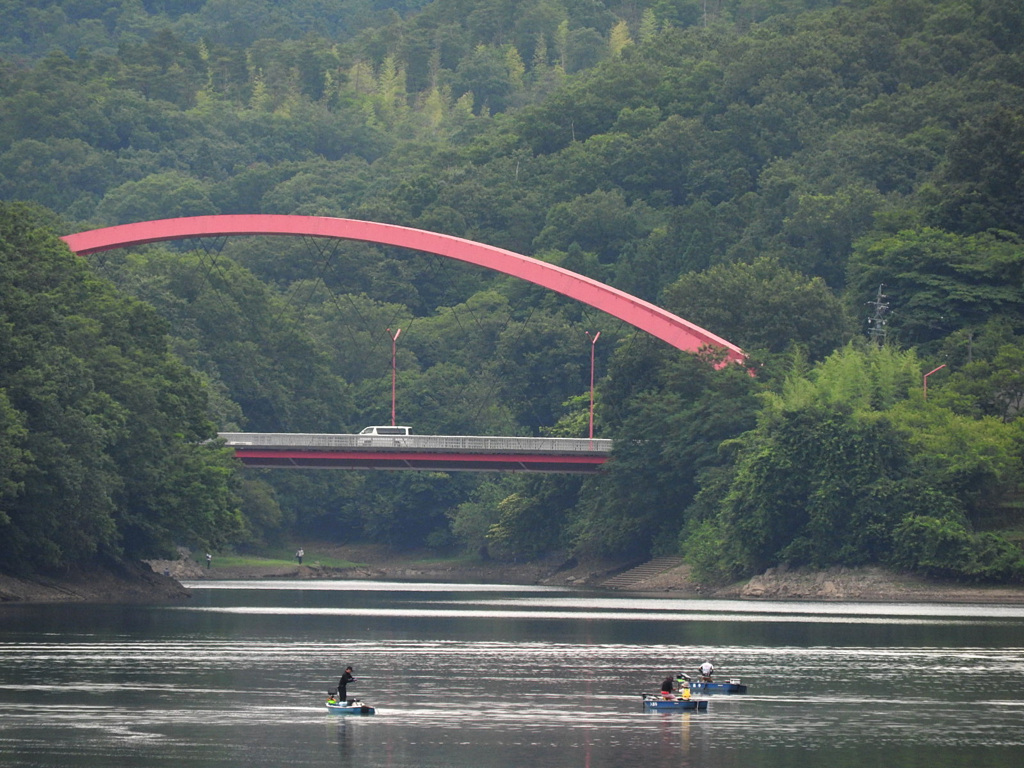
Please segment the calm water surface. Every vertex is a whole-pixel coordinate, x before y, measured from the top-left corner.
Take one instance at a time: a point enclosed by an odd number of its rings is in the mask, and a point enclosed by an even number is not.
[[[190,603],[176,606],[13,606],[0,608],[0,766],[283,766],[423,768],[461,766],[709,768],[807,766],[1019,767],[1024,761],[1024,606],[806,603],[688,600],[529,587],[326,581],[322,582],[198,582]],[[704,657],[711,657],[724,677],[740,677],[750,688],[745,696],[713,696],[707,713],[644,713],[639,693],[654,691],[666,673],[692,672]],[[376,716],[331,716],[324,713],[323,698],[348,663],[357,669],[350,693],[377,707]]]

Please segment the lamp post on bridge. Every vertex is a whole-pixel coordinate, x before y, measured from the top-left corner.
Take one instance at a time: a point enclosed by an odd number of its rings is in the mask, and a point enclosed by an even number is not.
[[[587,336],[591,338],[590,373],[590,396],[589,419],[589,439],[593,441],[594,423],[594,381],[595,351],[596,343],[601,333],[599,330],[593,337],[588,330]]]
[[[392,336],[392,330],[388,327],[387,331],[392,340],[392,404],[391,425],[395,427],[396,421],[396,389],[397,367],[396,362],[397,340],[401,332],[399,327]]]

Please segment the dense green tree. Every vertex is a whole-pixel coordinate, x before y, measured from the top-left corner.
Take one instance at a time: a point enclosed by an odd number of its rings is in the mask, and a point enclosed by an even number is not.
[[[631,206],[626,203],[624,196],[620,191],[610,192],[598,191],[552,207],[548,214],[544,227],[534,244],[540,249],[556,248],[564,250],[574,243],[584,250],[597,253],[601,261],[606,263],[615,261],[627,242],[644,237],[656,223],[656,217],[646,204],[639,202]]]
[[[94,201],[102,196],[117,177],[116,158],[112,153],[98,151],[80,139],[49,138],[44,141],[25,139],[13,142],[8,150],[0,156],[0,198],[31,200],[57,210],[73,209],[83,201]]]
[[[578,72],[593,67],[608,55],[608,41],[598,30],[588,27],[583,27],[568,31],[566,38],[566,59],[565,68],[567,72]]]
[[[348,156],[343,159],[331,162],[324,160],[303,163],[294,168],[296,172],[267,190],[260,199],[258,206],[262,212],[271,213],[328,216],[343,216],[366,192],[368,167],[365,161],[355,156]]]
[[[448,513],[452,538],[466,551],[479,556],[483,559],[506,556],[510,554],[497,546],[491,531],[500,537],[499,530],[494,528],[498,521],[503,509],[502,502],[512,496],[520,484],[520,479],[512,477],[495,475],[486,479],[477,486],[468,500],[461,503]]]
[[[499,396],[528,434],[536,434],[540,427],[555,424],[564,402],[572,395],[584,390],[585,370],[589,362],[583,332],[573,328],[560,316],[552,312],[540,310],[530,314],[526,322],[511,324],[503,330],[497,341],[494,359],[487,367],[488,372],[501,385]]]
[[[201,251],[184,254],[154,248],[147,255],[126,260],[112,255],[103,260],[104,271],[157,307],[171,322],[179,342],[176,348],[192,366],[224,385],[233,400],[241,407],[246,419],[246,428],[255,431],[328,431],[342,427],[350,410],[346,381],[331,371],[329,363],[309,333],[297,323],[288,304],[248,272],[220,253]]]
[[[490,528],[487,535],[488,546],[509,557],[531,559],[563,550],[566,545],[564,538],[564,522],[568,520],[579,493],[580,480],[572,476],[558,477],[528,476],[519,481],[520,488],[502,499],[497,505],[498,519]]]
[[[24,489],[24,480],[30,457],[26,453],[25,443],[28,435],[24,415],[12,406],[4,390],[0,390],[0,524],[7,525],[12,521],[2,510]]]
[[[913,451],[913,473],[957,501],[969,530],[982,530],[1005,509],[1005,504],[1015,500],[1022,480],[1019,435],[1020,424],[1007,424],[993,417],[969,418],[942,407],[914,408],[903,403],[892,411],[894,420],[904,432]]]
[[[514,84],[506,62],[505,53],[499,48],[481,45],[469,56],[461,60],[452,83],[453,93],[457,95],[468,93],[473,94],[475,111],[500,112],[506,110],[514,91]]]
[[[713,267],[704,272],[685,275],[666,289],[663,298],[666,306],[680,313],[688,319],[745,348],[767,350],[778,354],[794,343],[806,346],[813,358],[822,358],[844,342],[850,328],[840,302],[820,279],[808,278],[769,259],[759,259],[751,264],[735,264]]]
[[[0,558],[9,572],[83,565],[98,560],[136,559],[170,554],[175,543],[218,543],[228,541],[242,528],[232,484],[234,467],[228,453],[211,441],[214,426],[206,419],[206,396],[197,378],[167,351],[166,326],[147,305],[119,296],[109,284],[100,280],[26,209],[0,205],[0,325],[6,337],[4,366],[0,376],[3,417],[10,427],[3,443],[4,467],[0,516]]]
[[[1014,334],[1013,325],[1004,318],[993,318],[979,329],[969,328],[950,335],[944,342],[940,350],[941,359],[946,361],[944,370],[931,377],[933,390],[928,396],[934,403],[941,404],[962,415],[995,417],[1007,423],[1020,417],[1023,391],[1020,377],[1022,366],[1020,339]],[[939,382],[942,386],[936,391],[933,386]]]
[[[367,476],[354,472],[325,472],[318,470],[299,470],[284,472],[275,472],[271,470],[248,470],[246,474],[252,482],[257,482],[266,487],[264,493],[271,493],[280,509],[281,525],[264,530],[264,538],[291,535],[305,538],[343,543],[364,540],[363,520],[366,513],[365,506]],[[254,514],[245,506],[246,517],[251,520]]]
[[[167,218],[216,214],[220,212],[212,202],[208,188],[201,181],[176,171],[151,175],[139,181],[126,182],[107,193],[97,207],[96,216],[105,223],[112,225]]]
[[[900,439],[883,419],[858,422],[849,411],[834,407],[826,409],[810,407],[791,414],[772,414],[760,421],[757,438],[748,439],[731,488],[723,503],[723,520],[733,534],[731,544],[739,549],[748,574],[778,563],[821,566],[827,564],[859,565],[887,554],[889,533],[900,511],[884,503],[905,462]]]
[[[645,376],[636,376],[637,368],[654,359],[624,350],[617,354],[607,383],[602,386],[601,412],[617,442],[607,477],[587,483],[573,522],[573,547],[581,554],[642,556],[675,552],[686,518],[684,513],[699,489],[698,478],[721,462],[718,445],[753,427],[754,400],[751,396],[757,384],[738,366],[716,371],[709,360],[678,354],[663,360]]]
[[[1007,540],[976,532],[985,508],[1015,490],[1021,479],[1020,459],[1014,452],[1017,436],[1002,424],[959,418],[946,409],[911,399],[918,368],[914,355],[873,348],[859,349],[849,346],[806,375],[796,374],[788,379],[782,394],[766,398],[756,428],[740,437],[732,470],[713,488],[721,494],[716,502],[705,498],[696,510],[704,513],[688,544],[692,560],[703,574],[724,578],[753,573],[775,564],[809,565],[887,563],[934,572],[939,558],[950,555],[942,572],[973,578],[1017,578],[1024,574],[1021,553]],[[956,560],[957,550],[985,541],[985,554]]]
[[[982,327],[991,317],[1005,317],[1015,328],[1020,328],[1024,315],[1024,295],[1021,291],[1024,263],[1024,248],[1018,238],[1006,233],[988,233],[964,236],[932,228],[924,228],[866,237],[857,243],[848,268],[852,299],[869,302],[881,284],[892,313],[889,326],[895,338],[906,344],[923,344],[936,341],[957,330]]]
[[[399,549],[411,549],[421,547],[431,534],[449,532],[448,513],[463,499],[474,482],[473,478],[459,477],[460,473],[409,472],[405,473],[376,473],[367,480],[366,497],[368,501],[361,511],[362,535],[370,540]]]
[[[851,254],[854,239],[871,227],[874,213],[882,206],[882,195],[873,190],[855,187],[846,187],[833,194],[813,194],[797,196],[795,211],[784,221],[779,251],[779,261],[803,274],[822,277],[829,286],[841,288],[845,278],[845,266]]]
[[[942,197],[932,217],[936,224],[950,230],[967,234],[993,229],[1002,229],[1024,236],[1024,145],[1024,112],[1000,105],[992,112],[964,125],[949,146],[946,163],[938,177],[938,184]]]

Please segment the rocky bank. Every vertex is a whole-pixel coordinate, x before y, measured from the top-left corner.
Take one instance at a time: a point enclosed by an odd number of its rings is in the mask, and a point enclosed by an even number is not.
[[[147,564],[84,571],[70,571],[60,574],[22,578],[0,574],[0,604],[22,602],[80,602],[113,603],[148,603],[186,600],[190,594],[178,580],[153,571]]]
[[[973,586],[935,580],[875,567],[816,570],[777,568],[736,584],[712,587],[695,582],[686,564],[629,583],[613,591],[620,593],[641,593],[648,597],[693,597],[759,600],[906,602],[958,602],[1024,604],[1024,586]],[[606,582],[635,565],[614,561],[567,562],[562,557],[531,563],[430,561],[413,555],[398,555],[374,547],[344,547],[331,550],[332,556],[368,564],[346,569],[323,568],[316,564],[218,569],[207,570],[191,560],[153,563],[154,569],[166,568],[171,575],[184,580],[201,580],[207,578],[274,578],[301,579],[335,578],[422,581],[453,583],[493,583],[568,586],[603,589]]]
[[[967,585],[926,578],[912,574],[901,573],[877,567],[849,568],[833,568],[822,570],[776,568],[745,581],[717,588],[709,588],[688,583],[688,567],[684,566],[629,587],[631,591],[674,593],[684,592],[698,596],[728,599],[768,600],[895,602],[968,603],[1024,604],[1024,587]]]
[[[189,557],[171,561],[154,561],[120,572],[106,571],[27,580],[0,576],[0,602],[164,602],[188,599],[189,593],[180,582],[213,579],[321,579],[328,578],[574,586],[601,589],[612,577],[627,571],[629,565],[618,562],[568,562],[558,559],[531,563],[430,561],[369,548],[347,548],[333,551],[332,556],[367,564],[349,568],[326,568],[317,563],[207,568]],[[875,567],[816,570],[776,568],[742,582],[714,588],[694,582],[686,564],[621,584],[614,592],[643,594],[648,597],[693,597],[758,600],[979,603],[1024,604],[1024,586],[975,586],[932,580]]]

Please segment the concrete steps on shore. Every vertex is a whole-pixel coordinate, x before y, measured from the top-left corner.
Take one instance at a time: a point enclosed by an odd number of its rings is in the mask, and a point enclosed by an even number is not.
[[[640,582],[651,578],[670,569],[681,566],[684,561],[682,557],[673,556],[656,558],[616,575],[601,583],[602,588],[619,589],[627,589]]]

